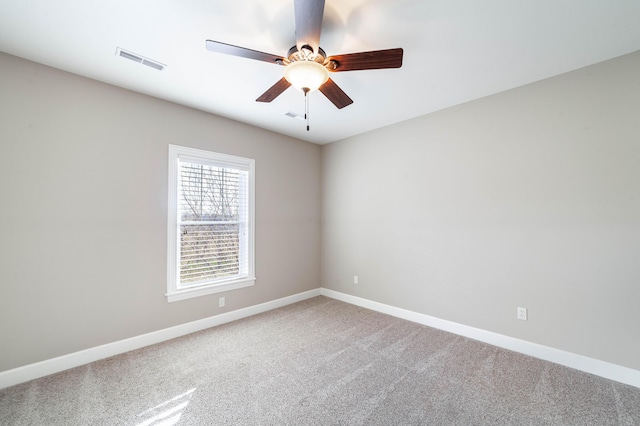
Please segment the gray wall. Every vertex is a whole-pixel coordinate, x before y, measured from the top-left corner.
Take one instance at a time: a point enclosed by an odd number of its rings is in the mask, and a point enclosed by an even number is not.
[[[638,318],[640,295],[640,52],[335,143],[322,148],[322,286],[330,289],[640,370],[640,322]],[[529,322],[516,320],[516,306],[529,308]],[[359,284],[353,284],[353,275],[359,275]]]
[[[322,147],[89,80],[0,53],[0,348],[1,371],[316,288],[321,284],[331,289],[634,368],[640,370],[640,338],[637,318],[640,282],[640,53],[631,55]],[[257,224],[256,286],[223,294],[228,306],[219,310],[216,295],[167,304],[166,299],[166,155],[170,143],[256,158]],[[516,306],[529,308],[529,322],[516,321]],[[320,249],[320,215],[322,219],[322,253]],[[352,284],[353,275],[359,275],[360,284]]]
[[[0,371],[291,295],[319,287],[320,231],[320,147],[53,69],[0,53]],[[256,162],[256,286],[245,289],[167,304],[166,294],[167,145],[177,144],[254,158]],[[226,296],[226,308],[218,309],[218,296]]]

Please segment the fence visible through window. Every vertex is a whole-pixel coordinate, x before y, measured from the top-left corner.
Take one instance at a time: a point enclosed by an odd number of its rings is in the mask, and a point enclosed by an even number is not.
[[[239,271],[239,229],[238,222],[202,222],[186,224],[183,222],[180,227],[181,236],[180,241],[181,250],[180,267],[180,282],[185,285],[212,278],[217,279],[237,275]]]

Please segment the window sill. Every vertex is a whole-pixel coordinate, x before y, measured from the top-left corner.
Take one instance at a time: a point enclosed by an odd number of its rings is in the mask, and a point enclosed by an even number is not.
[[[226,282],[183,289],[174,291],[166,294],[167,299],[169,303],[216,293],[247,287],[253,286],[255,282],[255,277],[251,278],[245,278]]]

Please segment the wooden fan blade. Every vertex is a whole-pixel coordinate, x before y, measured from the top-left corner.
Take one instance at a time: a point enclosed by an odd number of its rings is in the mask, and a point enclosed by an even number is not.
[[[314,53],[318,53],[324,10],[325,0],[294,0],[295,23],[296,47],[301,51],[303,46],[308,46],[312,48]]]
[[[328,79],[319,89],[339,110],[353,103],[353,101],[332,79]]]
[[[329,71],[337,72],[359,70],[383,69],[390,68],[399,68],[402,66],[403,54],[403,48],[363,52],[331,56],[327,60],[335,62],[335,68],[328,67]]]
[[[206,40],[206,46],[207,50],[218,53],[251,59],[284,65],[284,58],[280,56],[275,55],[233,45],[211,40]]]
[[[265,92],[258,98],[255,100],[258,102],[265,102],[267,103],[272,101],[292,85],[283,77],[270,88]]]

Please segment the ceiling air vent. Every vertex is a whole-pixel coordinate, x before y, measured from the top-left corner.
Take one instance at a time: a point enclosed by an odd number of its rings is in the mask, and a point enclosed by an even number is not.
[[[304,120],[304,116],[294,112],[286,112],[285,115],[292,118],[300,120]]]
[[[116,54],[121,57],[128,59],[150,67],[159,70],[163,70],[166,65],[141,56],[137,54],[130,52],[120,48],[117,48]]]

